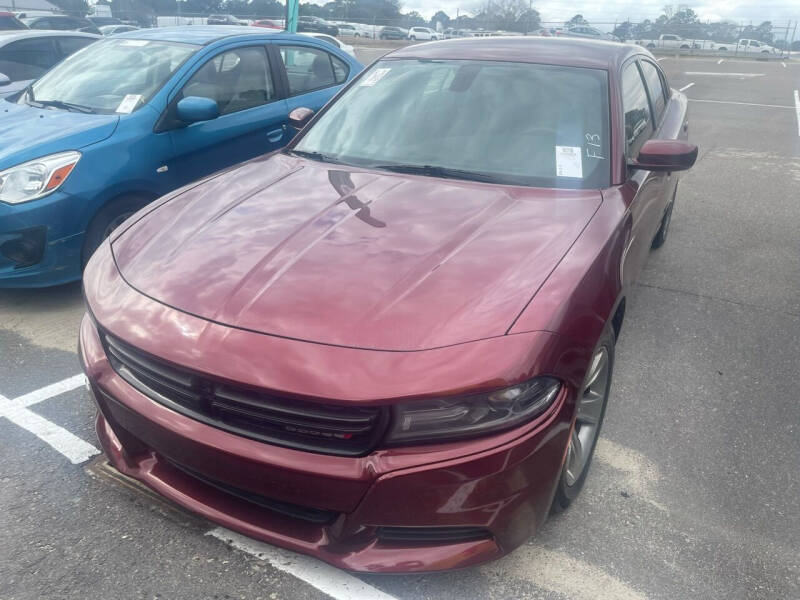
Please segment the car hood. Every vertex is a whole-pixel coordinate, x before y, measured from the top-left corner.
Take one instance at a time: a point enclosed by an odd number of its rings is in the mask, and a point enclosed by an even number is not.
[[[599,191],[548,190],[472,183],[351,169],[279,155],[254,160],[207,181],[158,205],[112,240],[113,255],[124,279],[139,292],[177,309],[224,325],[279,336],[341,346],[402,351],[435,348],[504,334],[579,235],[603,200]]]
[[[62,151],[79,149],[107,138],[112,134],[120,118],[116,115],[85,114],[51,109],[40,109],[0,99],[0,170],[46,155]]]

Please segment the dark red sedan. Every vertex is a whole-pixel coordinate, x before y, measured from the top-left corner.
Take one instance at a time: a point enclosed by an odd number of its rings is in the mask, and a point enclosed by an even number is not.
[[[687,99],[672,89],[651,54],[639,47],[593,41],[537,38],[488,38],[417,45],[394,52],[370,67],[312,120],[288,147],[176,191],[143,209],[117,230],[89,262],[84,281],[88,312],[80,331],[80,354],[99,410],[96,429],[112,465],[179,504],[244,534],[321,558],[344,569],[378,572],[427,571],[467,566],[499,557],[525,542],[553,509],[569,506],[584,483],[608,399],[616,340],[624,320],[626,297],[651,248],[665,242],[677,188],[676,172],[692,167],[698,150],[687,139]],[[310,111],[297,108],[291,121],[302,127]]]

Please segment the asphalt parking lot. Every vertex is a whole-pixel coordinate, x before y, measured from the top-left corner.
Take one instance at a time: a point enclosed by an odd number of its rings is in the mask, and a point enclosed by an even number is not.
[[[588,600],[800,598],[800,411],[795,384],[800,367],[800,104],[800,63],[662,57],[672,87],[685,90],[690,99],[690,137],[702,149],[696,167],[682,178],[668,242],[652,255],[628,307],[618,348],[613,392],[595,462],[582,495],[568,511],[549,520],[534,540],[500,561],[478,568],[445,574],[402,576],[355,576],[238,536],[187,514],[112,472],[97,452],[93,426],[94,411],[84,391],[74,350],[82,306],[79,284],[44,290],[0,292],[0,600],[91,598],[194,599],[200,598],[293,599],[547,598]],[[383,50],[359,49],[361,61],[369,63]]]

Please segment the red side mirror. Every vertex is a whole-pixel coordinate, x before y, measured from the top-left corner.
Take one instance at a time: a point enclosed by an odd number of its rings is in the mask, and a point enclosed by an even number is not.
[[[305,127],[314,115],[314,111],[305,107],[298,107],[290,112],[288,118],[289,125],[298,130],[299,130]]]
[[[668,171],[681,171],[690,169],[695,163],[698,152],[697,146],[681,140],[648,140],[642,147],[637,158],[629,163],[630,168],[661,172]]]

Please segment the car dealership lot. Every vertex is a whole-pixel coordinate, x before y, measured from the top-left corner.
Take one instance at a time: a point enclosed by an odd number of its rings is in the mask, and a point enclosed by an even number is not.
[[[684,88],[691,99],[690,136],[702,148],[697,166],[683,177],[669,239],[663,249],[653,253],[629,306],[619,343],[612,398],[596,460],[584,492],[567,512],[551,519],[530,543],[499,562],[450,574],[355,578],[237,537],[238,551],[223,541],[233,537],[177,509],[109,471],[100,456],[90,457],[85,445],[97,446],[92,429],[93,410],[75,375],[79,370],[73,350],[82,301],[78,285],[43,291],[0,291],[0,529],[5,534],[0,556],[0,598],[314,598],[318,597],[393,598],[798,598],[800,510],[797,506],[800,409],[793,394],[800,343],[800,259],[797,243],[800,133],[794,93],[800,86],[800,66],[795,63],[667,58],[660,61],[674,88]],[[66,380],[63,393],[51,397],[41,388]],[[359,57],[367,64],[383,51],[373,47]]]

